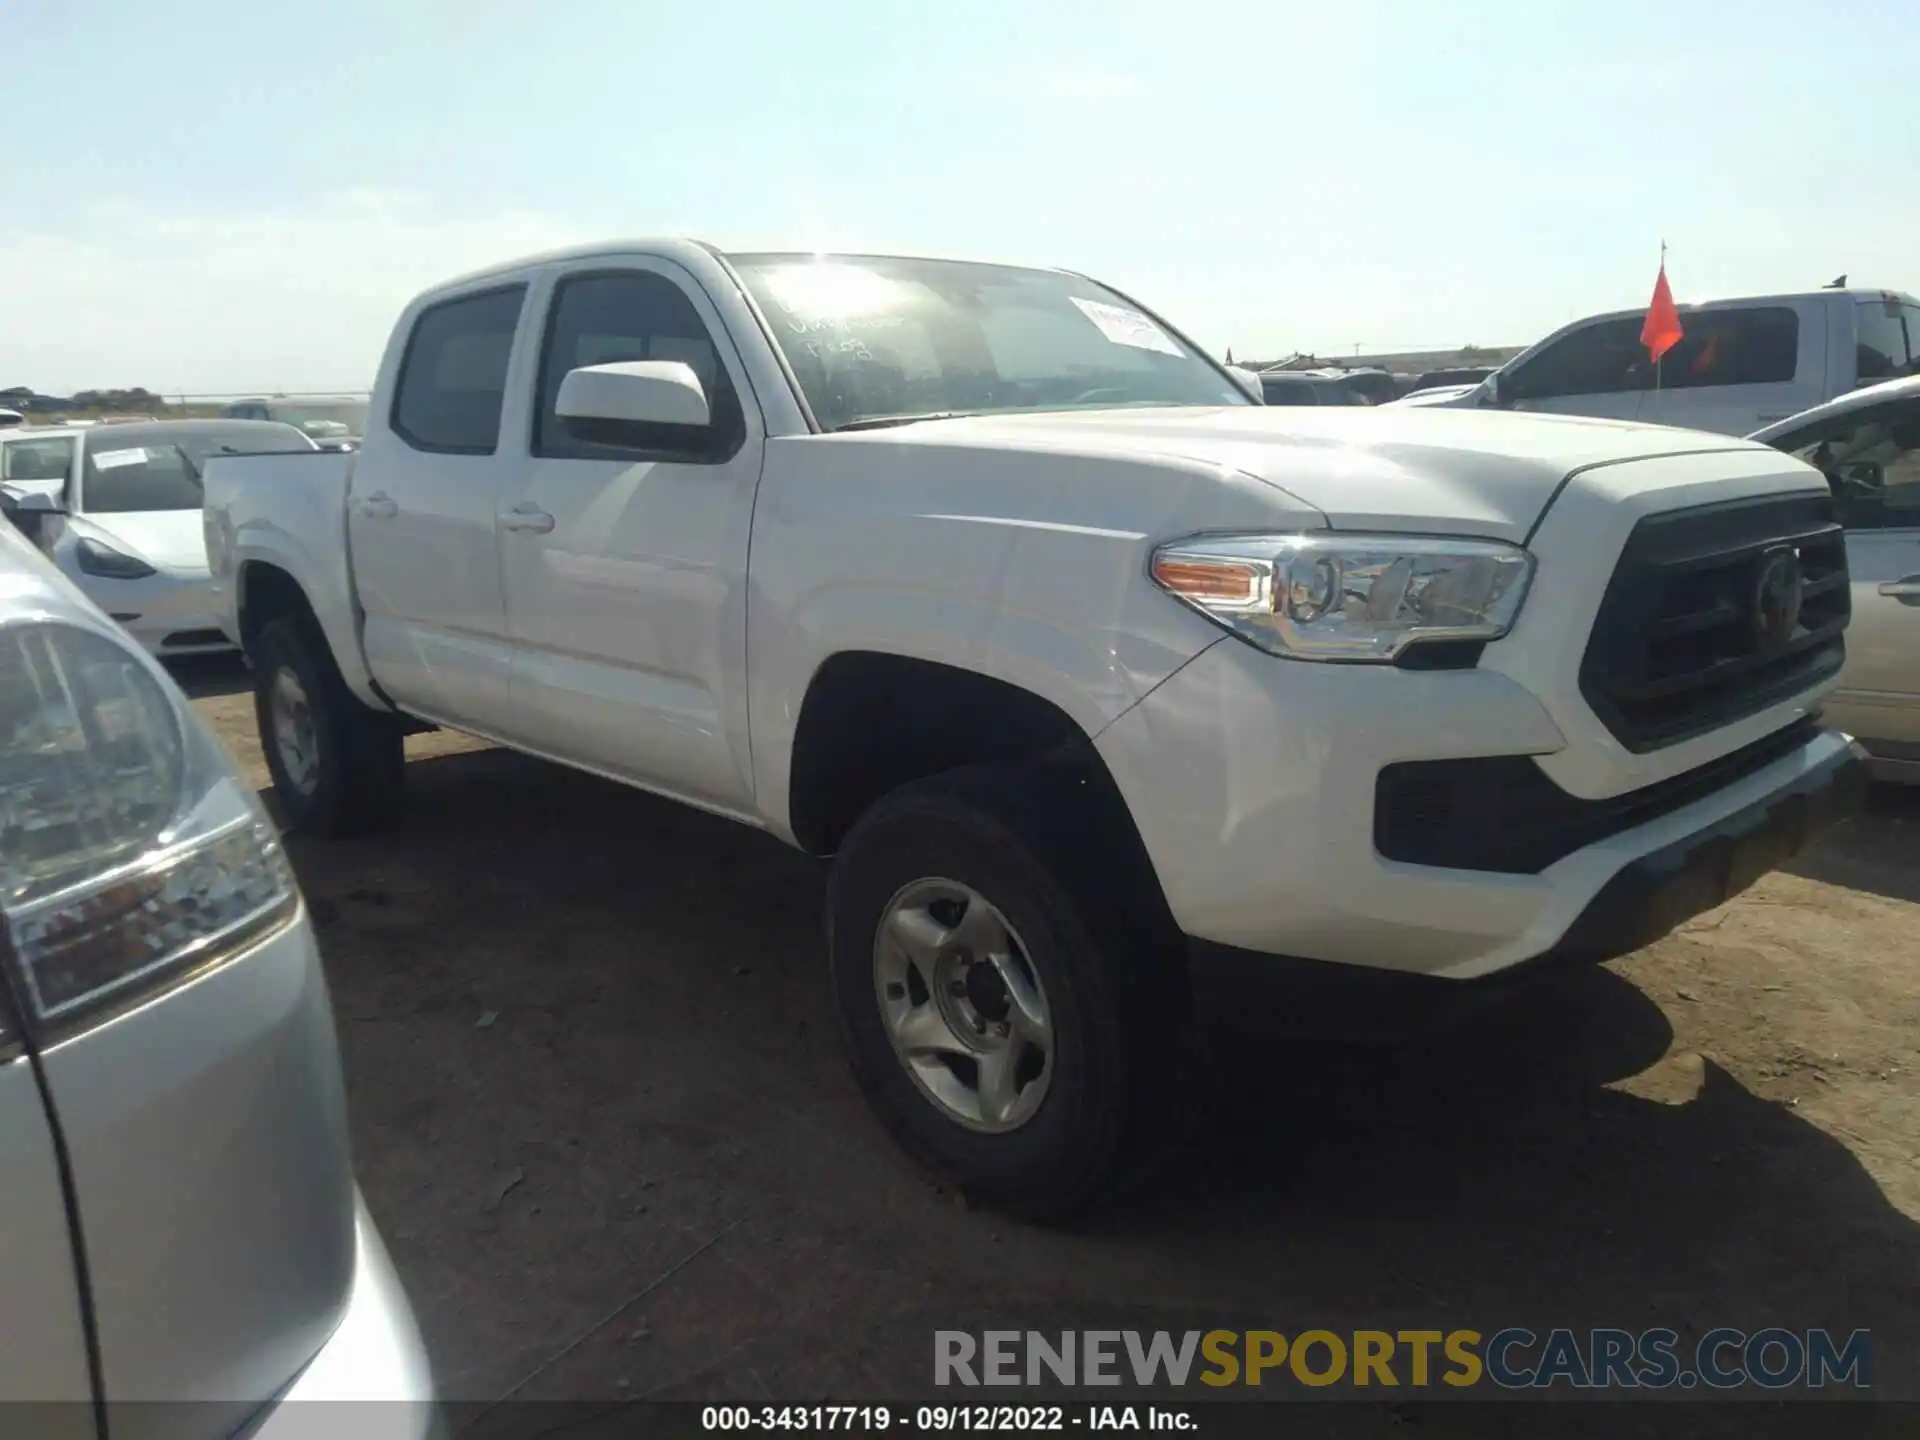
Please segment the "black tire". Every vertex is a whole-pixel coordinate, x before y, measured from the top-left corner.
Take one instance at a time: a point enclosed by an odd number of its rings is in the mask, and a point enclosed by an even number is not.
[[[403,733],[399,717],[368,708],[348,689],[314,620],[300,615],[269,622],[250,648],[257,722],[262,748],[288,826],[321,837],[343,837],[388,827],[398,814],[404,771]],[[317,774],[309,789],[294,782],[276,742],[271,708],[274,686],[282,670],[289,670],[306,696],[311,717]]]
[[[1088,840],[1102,833],[1104,797],[1084,773],[1038,765],[973,767],[909,785],[882,799],[858,822],[839,850],[828,886],[828,942],[835,1000],[856,1077],[881,1122],[907,1154],[971,1199],[1043,1224],[1070,1220],[1108,1192],[1143,1138],[1168,1139],[1170,1114],[1184,1113],[1191,1068],[1176,1076],[1160,1064],[1144,1088],[1142,1061],[1149,1038],[1157,1057],[1193,1058],[1184,987],[1165,929],[1144,905],[1134,905],[1138,876],[1124,868],[1128,858]],[[932,876],[967,886],[998,909],[1018,936],[1047,999],[1055,1040],[1047,1089],[1033,1116],[1011,1132],[983,1133],[950,1116],[917,1083],[893,1048],[876,994],[875,947],[881,919],[902,888]]]

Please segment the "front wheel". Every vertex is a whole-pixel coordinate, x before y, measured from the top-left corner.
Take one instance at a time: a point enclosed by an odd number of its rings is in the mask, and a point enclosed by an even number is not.
[[[267,625],[253,645],[251,654],[257,724],[264,756],[290,827],[322,836],[342,836],[366,832],[389,824],[397,812],[404,769],[403,735],[397,717],[371,709],[349,691],[315,625],[302,618],[282,618]]]
[[[1046,839],[1046,780],[1025,770],[994,766],[911,785],[880,802],[850,833],[836,860],[829,888],[829,947],[836,1001],[857,1077],[871,1106],[902,1148],[932,1171],[983,1201],[1036,1220],[1064,1220],[1097,1196],[1119,1168],[1142,1066],[1152,1063],[1131,983],[1157,963],[1148,943],[1127,925],[1104,923],[1099,900]]]

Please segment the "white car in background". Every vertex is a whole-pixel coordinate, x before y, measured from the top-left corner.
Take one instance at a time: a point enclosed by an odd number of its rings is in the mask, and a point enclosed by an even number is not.
[[[221,418],[281,422],[298,427],[324,449],[354,449],[365,434],[369,403],[365,397],[278,396],[246,399],[228,405],[220,412]]]
[[[229,650],[234,646],[219,627],[202,526],[201,467],[210,455],[311,452],[320,447],[301,430],[286,424],[211,419],[0,431],[0,508],[78,587],[153,654],[164,657]]]
[[[1823,470],[1833,488],[1839,517],[1846,528],[1852,611],[1845,667],[1825,713],[1830,722],[1854,734],[1871,753],[1870,771],[1878,778],[1920,785],[1920,377],[1909,377],[1859,390],[1758,431],[1749,438],[1773,445]]]

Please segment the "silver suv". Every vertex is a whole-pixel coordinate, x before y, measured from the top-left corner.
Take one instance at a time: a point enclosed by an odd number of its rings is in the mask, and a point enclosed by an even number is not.
[[[9,527],[0,527],[0,1168],[0,1242],[8,1270],[0,1294],[0,1399],[69,1402],[43,1412],[55,1429],[126,1436],[281,1436],[301,1426],[299,1400],[383,1400],[356,1416],[357,1433],[432,1434],[437,1426],[429,1369],[407,1300],[354,1184],[338,1052],[326,985],[300,894],[274,828],[254,794],[165,674]]]

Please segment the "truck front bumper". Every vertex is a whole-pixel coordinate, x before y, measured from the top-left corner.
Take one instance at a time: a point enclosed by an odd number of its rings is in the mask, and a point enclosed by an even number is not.
[[[1865,780],[1860,749],[1839,732],[1807,727],[1715,783],[1686,787],[1534,869],[1477,869],[1385,859],[1375,845],[1375,798],[1382,770],[1401,762],[1552,753],[1566,743],[1536,699],[1510,678],[1488,670],[1418,671],[1284,662],[1228,639],[1210,648],[1100,735],[1096,742],[1135,819],[1177,924],[1193,943],[1195,981],[1204,1005],[1213,994],[1271,987],[1288,1002],[1325,990],[1431,990],[1431,986],[1386,986],[1387,980],[1427,979],[1444,995],[1493,990],[1502,973],[1561,958],[1603,959],[1635,949],[1747,886],[1856,804]]]
[[[1686,920],[1724,902],[1805,847],[1816,835],[1855,808],[1869,780],[1864,751],[1856,744],[1835,752],[1778,788],[1710,826],[1630,862],[1602,887],[1552,949],[1500,970],[1467,981],[1267,954],[1201,941],[1190,941],[1188,963],[1196,1010],[1205,1022],[1267,1030],[1305,1030],[1354,1038],[1386,1038],[1454,1021],[1506,998],[1533,981],[1569,965],[1592,964],[1627,954],[1665,935]]]

